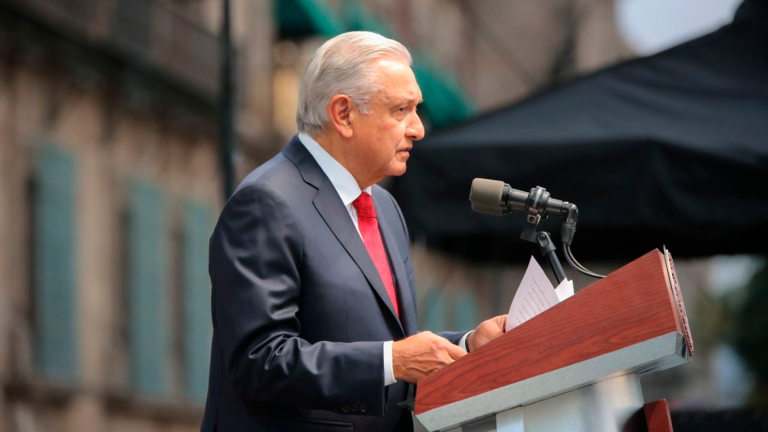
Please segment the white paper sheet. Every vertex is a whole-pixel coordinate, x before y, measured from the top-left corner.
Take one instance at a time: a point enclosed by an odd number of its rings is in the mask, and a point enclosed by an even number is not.
[[[573,295],[574,291],[572,280],[566,279],[555,289],[541,267],[535,259],[531,257],[529,265],[512,302],[507,319],[505,331],[508,331]]]
[[[574,295],[574,290],[573,281],[566,278],[567,279],[563,280],[557,288],[555,288],[555,292],[560,302],[561,302],[570,297]]]

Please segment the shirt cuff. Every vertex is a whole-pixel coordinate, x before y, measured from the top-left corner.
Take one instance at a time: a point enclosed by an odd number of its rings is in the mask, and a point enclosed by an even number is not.
[[[394,376],[393,363],[393,357],[392,353],[393,345],[393,341],[384,342],[383,348],[384,366],[384,385],[388,386],[397,382]]]
[[[469,352],[469,350],[467,346],[467,340],[469,336],[474,331],[472,330],[465,333],[465,334],[460,340],[458,346],[463,349],[467,352]]]

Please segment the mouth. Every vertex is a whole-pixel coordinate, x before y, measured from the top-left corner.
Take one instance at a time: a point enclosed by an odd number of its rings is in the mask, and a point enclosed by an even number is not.
[[[398,152],[400,152],[409,153],[412,148],[412,146],[408,146],[408,147],[401,149],[398,150]]]

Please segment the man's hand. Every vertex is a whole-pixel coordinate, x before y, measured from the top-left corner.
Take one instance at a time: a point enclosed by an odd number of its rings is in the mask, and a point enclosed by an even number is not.
[[[392,349],[393,355],[393,370],[395,379],[401,379],[413,384],[465,355],[466,351],[447,340],[428,331],[425,331],[393,343]]]
[[[470,352],[473,351],[496,338],[504,333],[506,323],[507,315],[500,315],[482,322],[472,334],[467,339],[467,346]]]

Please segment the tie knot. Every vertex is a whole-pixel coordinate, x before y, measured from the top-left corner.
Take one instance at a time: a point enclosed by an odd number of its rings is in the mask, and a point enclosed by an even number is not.
[[[358,214],[358,218],[376,218],[376,215],[371,195],[366,192],[362,192],[358,198],[353,201],[353,204]]]

